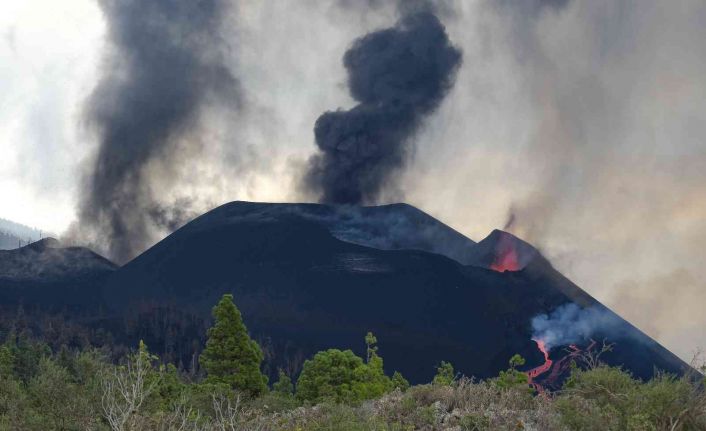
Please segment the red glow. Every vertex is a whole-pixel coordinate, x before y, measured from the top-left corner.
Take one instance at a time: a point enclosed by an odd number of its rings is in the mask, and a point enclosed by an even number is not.
[[[527,372],[531,384],[532,380],[538,376],[550,370],[552,366],[553,362],[549,357],[549,353],[543,340],[533,339],[537,345],[538,349],[543,353],[545,361],[542,365],[532,369]]]
[[[540,394],[544,393],[544,387],[539,383],[534,380],[542,374],[546,373],[548,371],[552,368],[553,361],[549,357],[549,352],[546,347],[546,343],[542,340],[536,339],[531,339],[536,343],[539,350],[543,353],[545,362],[541,365],[532,369],[527,372],[528,380],[529,385],[536,390]]]
[[[494,271],[502,272],[509,271],[517,271],[520,269],[520,265],[517,262],[517,253],[513,247],[498,256],[495,257],[495,261],[490,265],[490,269]]]
[[[542,395],[545,391],[545,386],[555,386],[559,380],[560,376],[567,371],[572,360],[583,352],[580,348],[572,344],[567,351],[567,355],[555,362],[549,358],[549,351],[546,346],[546,344],[543,340],[533,339],[544,356],[544,364],[527,371],[528,381],[529,385]],[[593,341],[587,348],[586,351],[591,351],[597,342]],[[543,375],[549,371],[549,375],[543,376],[541,383],[537,381],[538,377]]]
[[[511,271],[518,271],[521,269],[517,250],[516,250],[514,241],[509,236],[505,235],[500,238],[495,248],[494,255],[494,259],[490,266],[490,269],[500,272]]]

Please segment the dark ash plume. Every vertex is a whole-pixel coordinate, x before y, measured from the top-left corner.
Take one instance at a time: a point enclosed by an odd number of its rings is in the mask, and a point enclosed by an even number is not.
[[[342,59],[348,73],[348,84],[351,95],[360,103],[348,111],[339,110],[325,113],[316,120],[314,133],[319,153],[312,157],[304,180],[305,188],[321,193],[320,201],[326,203],[353,204],[375,201],[392,174],[404,165],[410,149],[409,141],[424,117],[435,110],[453,84],[456,70],[461,62],[461,52],[451,44],[443,26],[433,13],[426,11],[406,14],[393,28],[376,31],[356,40]]]
[[[171,177],[179,172],[178,146],[183,145],[196,146],[198,139],[187,140],[199,124],[201,109],[212,100],[231,108],[237,107],[239,102],[238,84],[224,63],[224,44],[220,34],[221,22],[227,11],[226,0],[102,0],[100,4],[106,20],[111,45],[100,81],[87,103],[87,118],[100,140],[97,156],[86,180],[80,208],[78,227],[80,236],[92,236],[91,241],[105,244],[108,255],[119,263],[125,262],[151,243],[153,230],[163,227],[164,215],[176,211],[166,211],[160,197],[170,192]],[[150,169],[161,163],[168,167],[166,174],[156,175]]]

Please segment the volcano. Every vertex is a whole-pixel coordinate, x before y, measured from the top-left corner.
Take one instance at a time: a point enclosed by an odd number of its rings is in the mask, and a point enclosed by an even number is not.
[[[266,371],[273,375],[279,367],[296,374],[304,360],[320,350],[331,348],[352,349],[362,355],[365,348],[363,337],[369,331],[376,333],[387,371],[398,370],[414,383],[430,381],[440,361],[450,361],[462,374],[483,378],[495,376],[516,352],[525,357],[529,368],[541,367],[549,357],[555,365],[572,352],[569,346],[557,346],[545,356],[532,337],[531,318],[570,303],[583,307],[601,307],[620,324],[608,333],[594,333],[575,341],[579,349],[589,346],[593,337],[616,343],[614,350],[601,358],[610,364],[623,366],[639,377],[650,378],[656,368],[679,375],[689,367],[666,349],[603,306],[561,274],[532,246],[506,232],[494,231],[478,244],[414,207],[404,204],[369,207],[233,202],[217,208],[191,221],[121,268],[111,271],[97,284],[94,308],[102,312],[83,323],[110,333],[113,339],[133,346],[141,338],[163,358],[188,365],[198,354],[213,306],[224,293],[232,293],[251,335],[261,344],[266,356]],[[532,378],[538,383],[558,369],[550,366]]]
[[[102,301],[101,288],[106,279],[119,267],[107,259],[84,247],[65,246],[53,238],[45,238],[28,245],[10,250],[0,250],[0,309],[6,310],[10,307],[22,304],[27,307],[39,307],[45,309],[57,309],[76,306],[89,307]]]
[[[538,254],[537,250],[529,244],[509,233],[495,229],[489,235],[474,247],[467,263],[491,269],[499,272],[512,271],[518,271],[524,269]]]

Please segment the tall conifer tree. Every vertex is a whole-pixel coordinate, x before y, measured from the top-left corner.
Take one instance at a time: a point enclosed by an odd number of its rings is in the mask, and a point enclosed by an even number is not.
[[[267,377],[261,373],[260,366],[264,356],[261,349],[257,343],[249,337],[241,315],[234,302],[232,294],[225,294],[219,302],[213,309],[212,314],[215,320],[214,325],[208,330],[206,346],[199,359],[207,374],[206,383],[223,383],[252,396],[256,396],[267,390]]]

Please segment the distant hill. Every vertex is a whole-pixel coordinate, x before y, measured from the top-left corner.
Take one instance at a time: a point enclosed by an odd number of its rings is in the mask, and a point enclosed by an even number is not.
[[[40,230],[23,225],[6,219],[0,218],[0,250],[14,249],[30,243],[36,241],[40,240],[42,236],[51,236],[46,233],[42,233]]]
[[[86,248],[80,247],[65,247],[54,238],[46,238],[13,250],[0,250],[0,305],[7,309],[20,304],[29,308],[39,308],[44,310],[77,307],[82,309],[93,307],[103,302],[99,289],[110,274],[116,270],[117,266],[108,260]]]

